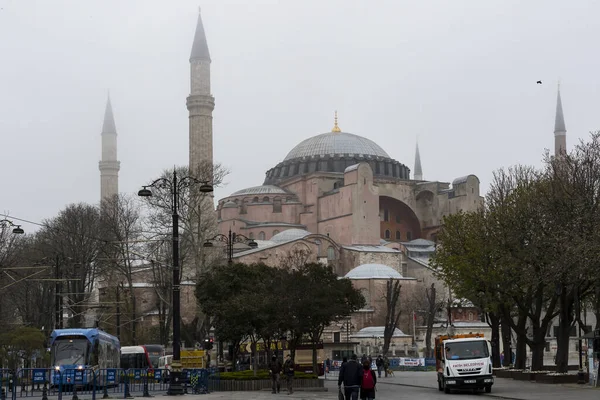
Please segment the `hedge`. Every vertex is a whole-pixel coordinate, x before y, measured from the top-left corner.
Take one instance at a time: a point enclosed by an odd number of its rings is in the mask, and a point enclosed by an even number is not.
[[[268,370],[258,370],[255,377],[254,375],[254,371],[250,370],[244,370],[246,371],[224,372],[219,374],[219,378],[222,380],[258,380],[271,379],[271,376]],[[310,374],[302,372],[296,371],[294,375],[294,379],[319,379],[315,374]]]

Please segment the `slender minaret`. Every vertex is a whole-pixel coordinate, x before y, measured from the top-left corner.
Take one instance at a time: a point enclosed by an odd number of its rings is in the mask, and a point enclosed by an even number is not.
[[[423,178],[421,162],[418,143],[417,141],[416,148],[415,158],[414,173],[414,180],[423,180]]]
[[[566,130],[563,113],[561,97],[560,88],[560,83],[558,87],[557,99],[555,121],[555,127],[554,131],[555,141],[555,155],[557,156],[565,152],[566,152]]]
[[[191,174],[200,179],[212,180],[213,146],[212,119],[212,113],[214,109],[214,98],[211,94],[210,83],[210,66],[211,62],[202,20],[199,13],[190,59],[191,79],[191,92],[187,99],[187,107],[189,111],[189,166]],[[207,166],[211,166],[207,171]]]
[[[108,97],[105,112],[101,136],[102,138],[102,155],[99,164],[101,179],[101,200],[112,197],[118,193],[118,173],[120,169],[120,163],[117,159],[117,133],[111,104],[110,97]]]

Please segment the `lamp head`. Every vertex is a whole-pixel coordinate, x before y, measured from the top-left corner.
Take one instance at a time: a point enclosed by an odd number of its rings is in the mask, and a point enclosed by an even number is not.
[[[214,191],[213,186],[207,183],[204,183],[200,186],[199,191],[202,193],[209,193]]]
[[[258,243],[256,241],[252,240],[251,239],[248,243],[248,245],[250,248],[254,248],[258,247]]]
[[[145,197],[150,197],[152,196],[152,192],[145,186],[144,185],[143,189],[139,190],[138,195],[138,196]]]
[[[24,230],[19,226],[21,225],[16,225],[16,227],[11,231],[15,234],[24,234]]]
[[[203,245],[203,247],[208,248],[213,247],[213,245],[211,241],[207,240],[206,240]]]

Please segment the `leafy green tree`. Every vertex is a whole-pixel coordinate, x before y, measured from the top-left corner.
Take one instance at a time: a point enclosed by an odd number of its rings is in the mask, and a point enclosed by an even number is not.
[[[291,315],[297,316],[292,326],[299,328],[299,332],[307,336],[312,346],[312,353],[313,371],[318,371],[317,360],[317,345],[321,340],[324,329],[333,322],[346,318],[353,312],[365,306],[365,300],[361,293],[353,287],[351,281],[347,279],[339,279],[329,266],[316,263],[308,263],[291,272],[289,283],[297,288],[293,293],[295,298],[289,300],[288,309]]]
[[[39,329],[31,327],[19,327],[13,330],[0,334],[0,345],[2,348],[3,355],[7,358],[9,363],[8,367],[14,369],[20,364],[17,360],[22,359],[24,363],[25,367],[30,367],[33,355],[37,352],[41,354],[45,354],[45,347],[46,337]]]

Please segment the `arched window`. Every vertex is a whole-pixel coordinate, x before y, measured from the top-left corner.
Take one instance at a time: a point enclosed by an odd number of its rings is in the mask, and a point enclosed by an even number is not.
[[[469,312],[468,315],[468,319],[469,321],[473,321],[474,320],[474,316],[473,312]]]
[[[386,209],[384,209],[384,220],[385,222],[389,221],[389,211]]]
[[[274,213],[278,213],[282,212],[282,201],[280,197],[275,197],[273,201],[273,211]]]
[[[265,203],[269,203],[270,201],[268,196],[266,196],[263,198],[263,202]]]
[[[274,230],[273,232],[273,236],[277,235],[279,232],[279,230]]]
[[[413,240],[412,239],[412,234],[409,230],[406,234],[408,242],[409,241]]]
[[[250,232],[248,236],[250,240],[254,239],[254,235],[253,232]]]
[[[327,249],[327,259],[328,261],[332,261],[335,260],[335,249],[331,246],[330,245]]]
[[[262,231],[260,233],[259,231],[258,238],[260,240],[265,240],[265,233],[266,232]]]
[[[401,233],[400,231],[396,231],[396,240],[401,240]]]
[[[254,197],[252,201],[253,203],[257,203],[259,202],[259,198],[257,196],[255,197]]]
[[[370,298],[370,293],[368,289],[366,288],[361,288],[360,291],[365,300],[365,309],[371,309]]]
[[[391,234],[390,230],[386,230],[385,233],[385,237],[386,239],[390,239],[391,235]]]

